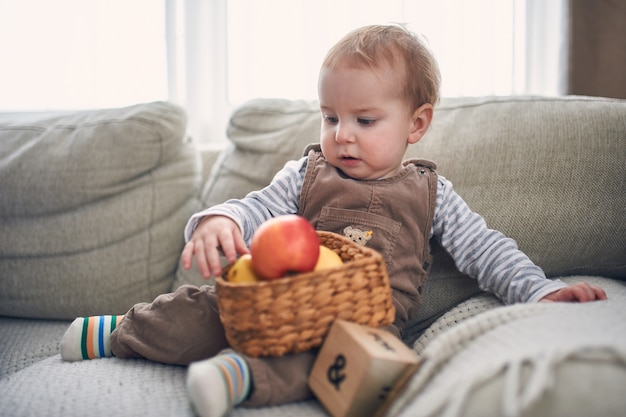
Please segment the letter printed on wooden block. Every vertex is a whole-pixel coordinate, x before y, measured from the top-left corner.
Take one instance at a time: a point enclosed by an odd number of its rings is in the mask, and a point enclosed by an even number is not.
[[[309,378],[309,386],[320,401],[333,417],[356,417],[373,416],[385,409],[391,399],[417,369],[419,362],[417,354],[396,337],[386,331],[336,319],[319,353]]]

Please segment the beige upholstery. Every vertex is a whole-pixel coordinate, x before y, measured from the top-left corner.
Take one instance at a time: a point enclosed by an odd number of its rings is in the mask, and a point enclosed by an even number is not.
[[[151,300],[157,295],[170,289],[183,243],[182,229],[187,219],[198,207],[197,194],[200,178],[199,158],[192,144],[185,140],[186,117],[182,109],[167,103],[151,103],[125,108],[43,116],[39,118],[11,119],[0,122],[0,231],[0,314],[21,317],[69,319],[80,315],[123,314],[136,302]]]

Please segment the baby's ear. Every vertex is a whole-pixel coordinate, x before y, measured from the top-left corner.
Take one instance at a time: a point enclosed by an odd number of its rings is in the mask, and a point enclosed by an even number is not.
[[[433,115],[434,110],[432,104],[426,103],[416,109],[412,116],[411,120],[412,124],[411,131],[409,138],[409,143],[412,144],[417,143],[421,139],[428,129],[431,123]]]

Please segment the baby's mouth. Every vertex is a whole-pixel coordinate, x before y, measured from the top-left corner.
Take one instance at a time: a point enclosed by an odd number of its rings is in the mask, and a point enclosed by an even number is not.
[[[340,160],[345,164],[349,165],[353,165],[359,162],[360,160],[361,159],[348,155],[342,155],[341,157],[340,155]]]

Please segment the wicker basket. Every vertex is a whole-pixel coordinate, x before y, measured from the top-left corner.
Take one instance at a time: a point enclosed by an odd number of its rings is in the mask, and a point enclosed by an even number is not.
[[[384,260],[378,252],[356,244],[343,236],[329,232],[317,231],[321,244],[335,251],[344,261],[343,265],[315,272],[300,274],[275,280],[250,283],[230,283],[226,281],[227,271],[216,279],[217,299],[221,318],[229,344],[235,349],[252,357],[273,356],[302,352],[321,345],[334,320],[338,318],[369,326],[378,327],[392,323],[396,315],[391,296],[391,290]]]

